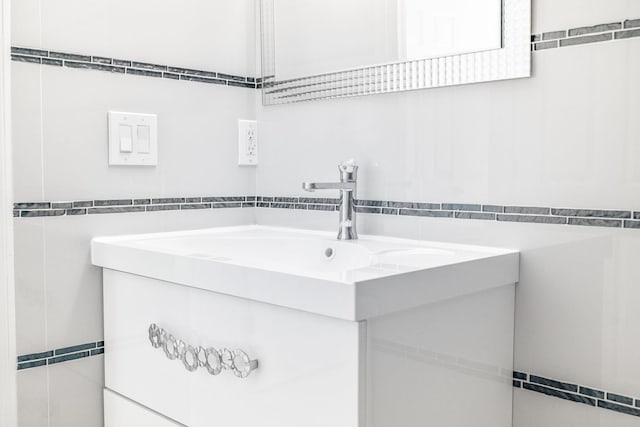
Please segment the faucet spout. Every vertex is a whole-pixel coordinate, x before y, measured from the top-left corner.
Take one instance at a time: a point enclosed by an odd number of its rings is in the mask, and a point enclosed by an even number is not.
[[[340,219],[338,237],[339,240],[353,240],[357,239],[356,223],[356,215],[355,203],[357,187],[357,171],[358,167],[353,160],[341,163],[339,166],[340,174],[340,182],[302,182],[302,189],[309,192],[313,192],[317,190],[340,190]]]
[[[347,182],[325,183],[307,182],[303,182],[302,185],[303,190],[310,192],[314,192],[316,190],[332,189],[336,189],[344,191],[355,191],[356,187],[356,182],[355,181],[351,182]]]

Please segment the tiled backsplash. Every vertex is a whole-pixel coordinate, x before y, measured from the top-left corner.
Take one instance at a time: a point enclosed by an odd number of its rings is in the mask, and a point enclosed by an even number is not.
[[[126,60],[89,55],[69,53],[19,47],[12,47],[12,53],[11,57],[13,61],[24,62],[61,67],[78,68],[110,72],[115,73],[197,82],[256,89],[261,88],[262,82],[260,78],[231,75],[219,72],[189,69],[179,67]]]
[[[356,200],[356,211],[360,213],[372,214],[462,219],[583,226],[609,227],[631,229],[640,229],[640,211],[631,210],[584,209],[561,207],[516,206],[470,203],[384,201],[380,200]],[[187,197],[68,201],[48,202],[19,202],[14,204],[14,217],[51,217],[99,214],[168,211],[202,209],[231,208],[265,208],[334,211],[339,210],[339,200],[330,198],[254,196],[210,196],[206,197]]]
[[[583,44],[626,39],[636,37],[640,37],[640,19],[630,19],[623,21],[613,22],[584,27],[573,28],[566,30],[561,30],[532,35],[532,50],[536,51],[540,50],[579,45]]]

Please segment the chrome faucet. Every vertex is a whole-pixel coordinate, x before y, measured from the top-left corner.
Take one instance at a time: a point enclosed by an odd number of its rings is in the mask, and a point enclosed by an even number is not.
[[[306,191],[312,192],[316,190],[331,189],[336,189],[340,190],[340,220],[338,236],[338,240],[354,240],[358,238],[356,228],[356,218],[355,203],[357,187],[357,173],[358,167],[353,160],[348,160],[339,164],[338,168],[340,172],[340,182],[334,183],[324,183],[302,182],[302,188]]]

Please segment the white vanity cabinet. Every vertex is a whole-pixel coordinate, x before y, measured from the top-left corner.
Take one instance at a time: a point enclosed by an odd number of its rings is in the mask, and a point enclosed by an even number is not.
[[[104,268],[105,377],[105,426],[179,426],[202,427],[216,425],[247,427],[387,427],[440,426],[511,427],[514,287],[517,277],[517,253],[512,251],[490,252],[461,263],[480,268],[467,281],[479,283],[479,289],[464,293],[460,277],[435,292],[417,292],[412,302],[399,309],[400,299],[381,294],[374,279],[353,281],[340,270],[343,282],[331,281],[324,275],[317,284],[300,274],[272,272],[234,265],[216,253],[205,258],[202,247],[170,253],[148,244],[151,239],[176,239],[176,234],[94,239],[93,261]],[[322,284],[335,299],[335,284],[353,297],[352,314],[342,316],[288,306],[277,302],[291,300],[291,287],[284,274],[300,286],[299,292],[322,298]],[[192,356],[199,347],[242,351],[258,364],[244,379],[228,369],[212,373],[216,360],[207,367]],[[187,356],[170,359],[162,346],[155,348],[152,342],[158,329],[166,331],[164,343],[169,335],[193,348]],[[406,275],[384,283],[410,293],[406,280],[415,282],[418,289],[439,288],[430,276],[413,275],[396,267]],[[252,228],[251,233],[281,236],[279,230]],[[213,276],[202,269],[207,263],[223,269]],[[143,265],[139,269],[121,260],[134,258]],[[272,296],[268,301],[259,300],[257,289]],[[343,248],[327,239],[336,253]],[[453,296],[442,295],[442,289],[450,289]],[[172,345],[166,345],[170,357],[174,354]],[[220,291],[233,288],[236,296]],[[225,274],[225,264],[235,273]]]

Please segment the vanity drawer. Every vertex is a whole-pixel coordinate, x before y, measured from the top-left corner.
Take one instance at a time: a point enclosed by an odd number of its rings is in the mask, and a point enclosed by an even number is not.
[[[181,423],[193,427],[208,426],[218,422],[228,426],[297,427],[359,427],[361,422],[363,379],[359,366],[364,366],[364,324],[342,320],[202,290],[111,270],[104,269],[105,368],[105,383],[107,388]],[[203,366],[189,372],[180,359],[169,360],[162,347],[154,349],[149,338],[149,328],[151,323],[193,347],[240,349],[258,362],[258,367],[245,378],[239,378],[227,369],[214,376]]]
[[[130,400],[107,389],[104,389],[104,403],[105,417],[104,421],[105,427],[128,427],[132,426],[139,427],[185,427]]]

